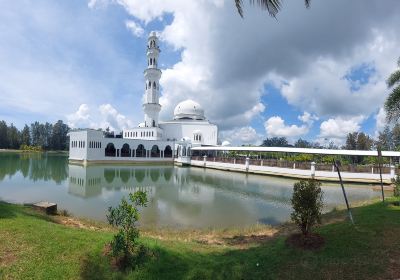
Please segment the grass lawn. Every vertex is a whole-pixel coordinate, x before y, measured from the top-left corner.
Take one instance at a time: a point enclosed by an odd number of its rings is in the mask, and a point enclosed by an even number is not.
[[[208,242],[195,236],[185,238],[183,233],[177,239],[170,233],[163,235],[163,230],[158,233],[144,233],[141,241],[154,251],[154,255],[134,271],[122,272],[115,271],[109,264],[108,257],[103,255],[104,245],[112,239],[113,229],[96,225],[79,228],[69,225],[60,224],[60,220],[68,222],[68,218],[48,217],[22,206],[9,204],[0,202],[0,279],[229,279],[396,279],[400,278],[400,207],[378,202],[352,209],[356,224],[355,228],[344,219],[346,212],[338,211],[325,216],[325,224],[316,230],[325,238],[326,245],[318,251],[305,251],[288,247],[285,243],[285,231],[288,227],[279,227],[273,231],[274,237],[253,236],[250,231],[242,236],[223,237],[223,232],[216,236],[217,242],[212,241]]]

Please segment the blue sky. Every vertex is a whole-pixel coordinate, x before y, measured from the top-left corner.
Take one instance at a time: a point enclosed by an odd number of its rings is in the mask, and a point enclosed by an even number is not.
[[[387,6],[380,5],[380,1],[371,1],[369,6],[365,6],[363,1],[357,0],[345,5],[345,0],[328,3],[313,2],[310,9],[305,9],[302,3],[285,3],[276,21],[264,12],[246,3],[244,20],[238,16],[232,0],[183,1],[95,0],[87,1],[17,1],[5,0],[0,15],[0,118],[19,127],[37,120],[54,122],[60,118],[73,127],[110,127],[116,130],[136,126],[143,118],[141,103],[143,91],[143,71],[147,64],[145,54],[146,38],[151,29],[159,32],[161,39],[162,96],[161,101],[163,108],[160,119],[171,119],[175,105],[188,97],[204,106],[207,118],[219,125],[221,141],[227,140],[235,144],[258,143],[267,137],[286,136],[291,141],[300,138],[327,143],[331,141],[342,144],[348,132],[363,131],[374,137],[383,128],[385,115],[382,106],[388,92],[384,80],[395,69],[400,39],[398,33],[400,4],[389,0]]]

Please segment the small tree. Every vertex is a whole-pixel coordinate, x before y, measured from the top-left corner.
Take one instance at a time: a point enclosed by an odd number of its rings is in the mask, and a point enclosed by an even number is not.
[[[311,231],[312,228],[315,224],[320,223],[321,211],[323,206],[322,197],[322,191],[320,187],[320,183],[315,180],[303,180],[294,184],[294,190],[293,195],[291,200],[292,206],[294,210],[291,214],[291,218],[293,222],[297,224],[301,231],[304,236],[307,237]]]
[[[111,243],[112,255],[119,260],[119,265],[123,267],[138,261],[145,251],[143,246],[138,244],[139,232],[138,228],[135,226],[140,217],[138,207],[145,207],[147,204],[147,196],[145,192],[141,191],[137,191],[137,192],[129,194],[129,201],[127,201],[124,196],[117,208],[109,207],[109,213],[107,216],[108,221],[110,224],[119,228],[119,232],[114,237]]]
[[[400,197],[400,177],[398,174],[395,179],[393,177],[392,182],[394,185],[394,194],[392,194],[396,197]]]

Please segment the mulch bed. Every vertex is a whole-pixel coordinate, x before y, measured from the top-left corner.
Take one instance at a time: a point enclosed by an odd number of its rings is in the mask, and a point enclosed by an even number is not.
[[[325,242],[324,238],[320,235],[315,233],[311,233],[307,236],[306,237],[302,234],[301,233],[297,233],[289,236],[286,240],[286,245],[305,250],[316,250],[320,249],[324,246]]]

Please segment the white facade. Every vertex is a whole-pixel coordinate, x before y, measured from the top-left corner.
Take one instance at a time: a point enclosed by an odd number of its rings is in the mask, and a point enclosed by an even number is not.
[[[176,106],[172,120],[159,123],[159,113],[161,109],[159,102],[161,70],[157,68],[160,51],[158,44],[158,39],[154,31],[149,34],[146,53],[148,65],[144,72],[145,88],[143,99],[144,122],[139,124],[137,128],[125,129],[120,137],[105,137],[102,131],[92,130],[80,130],[70,132],[70,161],[90,161],[172,161],[173,156],[182,157],[188,157],[192,146],[205,146],[217,145],[218,128],[206,119],[203,108],[195,101],[187,100],[180,103]]]

